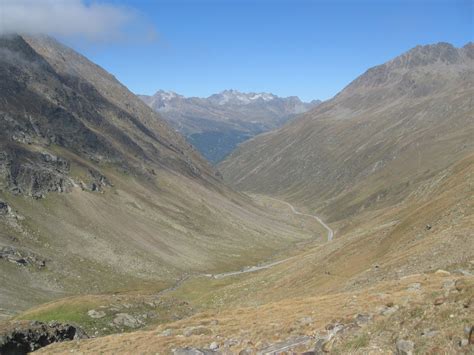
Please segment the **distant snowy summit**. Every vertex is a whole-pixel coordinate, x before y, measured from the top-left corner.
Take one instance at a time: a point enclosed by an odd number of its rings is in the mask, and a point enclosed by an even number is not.
[[[212,95],[206,98],[192,97],[187,97],[171,91],[158,90],[153,96],[139,95],[140,98],[156,111],[162,114],[165,119],[176,129],[182,133],[206,158],[215,163],[221,160],[234,149],[239,143],[256,135],[279,127],[297,115],[305,112],[320,104],[321,100],[314,100],[310,102],[303,102],[296,96],[280,97],[271,93],[257,92],[244,93],[237,90],[230,89]]]
[[[212,95],[208,99],[213,101],[220,105],[231,104],[240,104],[245,105],[259,100],[265,102],[275,100],[280,98],[274,94],[268,93],[243,93],[236,90],[230,89],[232,90],[225,90],[217,94]]]
[[[310,102],[303,102],[296,96],[292,96],[284,98],[270,93],[263,92],[257,93],[253,92],[247,93],[241,92],[237,90],[229,89],[205,98],[195,97],[186,97],[175,92],[171,91],[159,90],[152,96],[142,95],[138,95],[148,104],[159,111],[165,107],[172,105],[173,102],[176,103],[187,100],[194,103],[199,101],[202,102],[206,102],[210,105],[217,105],[221,106],[226,105],[246,105],[258,103],[265,103],[283,101],[290,102],[302,106],[297,108],[304,112],[309,107],[315,106],[321,102],[320,100],[314,100]]]

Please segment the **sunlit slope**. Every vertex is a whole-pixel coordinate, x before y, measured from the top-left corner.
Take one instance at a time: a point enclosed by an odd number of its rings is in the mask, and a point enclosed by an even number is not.
[[[385,64],[372,68],[355,80],[336,96],[277,131],[262,135],[244,144],[219,166],[226,179],[240,189],[255,192],[281,195],[292,201],[320,209],[332,221],[356,214],[366,208],[391,206],[401,201],[423,184],[448,166],[461,159],[474,151],[474,108],[473,104],[474,86],[474,45],[468,44],[462,48],[456,48],[449,44],[441,43],[434,45],[417,47]]]
[[[436,346],[438,351],[453,352],[462,348],[453,338],[465,338],[464,328],[470,325],[473,292],[474,252],[472,241],[474,226],[474,206],[469,194],[474,183],[474,154],[448,168],[395,208],[366,211],[355,219],[339,225],[342,236],[329,243],[310,244],[300,250],[296,257],[269,269],[222,279],[213,279],[203,276],[190,279],[175,290],[163,295],[163,299],[182,300],[199,312],[175,322],[171,321],[149,330],[83,341],[57,344],[41,349],[41,353],[69,352],[73,350],[86,352],[125,353],[134,350],[168,352],[178,347],[208,348],[215,341],[221,350],[236,353],[243,349],[255,352],[262,351],[274,344],[290,344],[304,336],[309,337],[300,347],[295,348],[298,352],[314,350],[319,335],[324,334],[336,324],[348,327],[335,338],[334,345],[341,353],[365,353],[374,347],[383,352],[394,351],[396,342],[401,337],[413,341],[418,351],[426,352]],[[39,308],[29,314],[47,314],[58,307],[53,304],[49,309]],[[436,334],[428,338],[422,335],[435,326]]]

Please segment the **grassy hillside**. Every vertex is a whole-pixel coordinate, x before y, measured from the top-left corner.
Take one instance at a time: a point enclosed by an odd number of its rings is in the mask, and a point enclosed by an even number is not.
[[[339,224],[337,238],[331,243],[316,241],[301,245],[286,256],[296,256],[267,270],[219,279],[198,276],[188,279],[177,288],[159,296],[162,303],[169,305],[172,301],[190,306],[194,310],[178,321],[166,321],[147,330],[83,341],[59,344],[45,348],[42,353],[78,351],[86,352],[125,353],[134,349],[150,352],[157,351],[170,352],[174,349],[187,347],[207,349],[215,341],[222,351],[237,353],[243,349],[254,352],[288,344],[298,343],[288,348],[294,351],[313,351],[334,326],[341,327],[330,343],[322,342],[335,353],[366,353],[370,351],[388,352],[395,351],[398,340],[413,341],[416,351],[423,353],[432,351],[447,352],[464,351],[468,349],[461,341],[469,336],[465,331],[471,324],[472,303],[474,280],[474,254],[471,241],[474,224],[472,199],[468,192],[472,190],[474,158],[472,154],[431,181],[429,190],[422,195],[416,194],[396,208],[367,211],[356,218]],[[55,313],[60,305],[52,304],[48,309],[38,308],[24,315],[28,319]]]
[[[50,38],[35,37],[3,36],[0,40],[0,76],[1,80],[0,101],[0,275],[2,286],[0,290],[0,315],[7,316],[42,302],[63,296],[128,290],[151,287],[155,291],[172,284],[186,273],[233,269],[256,261],[298,241],[313,237],[310,233],[255,204],[247,197],[233,191],[224,185],[214,169],[155,113],[104,70]]]
[[[241,190],[261,193],[276,194],[309,207],[316,208],[333,221],[355,215],[365,209],[392,206],[406,198],[417,189],[448,166],[472,153],[474,149],[472,137],[474,133],[474,109],[472,98],[474,93],[473,44],[460,48],[441,43],[436,45],[417,47],[385,64],[370,69],[333,98],[279,130],[258,137],[244,144],[218,167],[228,181]]]

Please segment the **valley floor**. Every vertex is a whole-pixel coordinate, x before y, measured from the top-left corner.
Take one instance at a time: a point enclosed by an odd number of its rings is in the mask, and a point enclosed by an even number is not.
[[[319,351],[335,353],[384,353],[397,351],[397,347],[413,348],[419,353],[442,351],[447,352],[469,352],[472,348],[472,312],[474,292],[474,253],[470,239],[470,217],[457,226],[456,238],[466,240],[465,248],[450,252],[450,259],[433,257],[425,260],[431,267],[414,263],[408,267],[405,245],[413,242],[410,232],[404,235],[396,249],[386,254],[386,243],[377,244],[376,240],[387,235],[396,236],[404,213],[403,208],[374,212],[362,222],[353,220],[348,228],[347,221],[333,225],[338,237],[328,242],[328,230],[306,211],[302,212],[283,201],[263,196],[253,196],[254,200],[269,209],[284,210],[297,226],[314,229],[314,239],[297,243],[293,248],[275,254],[271,260],[253,267],[221,273],[187,275],[166,291],[143,290],[121,294],[72,297],[38,307],[22,314],[18,319],[74,321],[85,327],[93,339],[54,344],[39,351],[43,353],[182,353],[188,348],[229,353],[273,353],[283,351]],[[439,230],[424,232],[441,255],[443,244],[438,242],[445,230],[438,225]],[[435,271],[443,266],[450,271]],[[359,243],[367,246],[361,250]]]

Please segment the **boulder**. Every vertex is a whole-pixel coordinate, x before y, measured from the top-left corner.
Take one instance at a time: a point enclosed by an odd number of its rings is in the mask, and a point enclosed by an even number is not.
[[[0,216],[6,216],[10,214],[11,213],[11,209],[9,205],[4,201],[0,200]]]
[[[439,332],[436,330],[432,330],[434,329],[426,328],[428,329],[424,329],[421,334],[423,338],[424,337],[428,337],[428,338],[436,336]]]
[[[166,330],[162,331],[160,335],[165,337],[172,336],[173,334],[173,330],[171,329],[164,329]]]
[[[187,337],[189,337],[195,335],[211,335],[212,333],[212,331],[210,329],[203,326],[199,326],[195,327],[189,327],[184,330],[183,335]]]
[[[421,283],[413,283],[409,285],[407,289],[408,291],[417,292],[421,290]]]
[[[131,328],[136,328],[144,324],[141,321],[127,313],[118,313],[113,320],[113,324],[117,326],[123,326]]]
[[[414,348],[414,344],[412,341],[406,340],[398,340],[396,344],[396,351],[398,355],[412,355],[413,353]]]
[[[104,188],[105,187],[109,187],[113,186],[105,175],[101,174],[98,170],[89,169],[89,176],[90,180],[89,184],[84,184],[84,183],[81,185],[83,190],[86,190],[94,192],[102,192]]]
[[[356,324],[360,326],[369,322],[371,318],[372,317],[368,314],[358,314],[355,316],[355,320]]]
[[[398,305],[394,305],[393,307],[385,307],[381,312],[382,315],[387,316],[391,315],[398,311],[399,308]]]
[[[311,317],[309,316],[305,316],[307,317],[304,317],[300,319],[299,318],[299,323],[303,325],[308,325],[313,323],[314,321],[315,320]]]
[[[87,334],[80,328],[69,324],[62,324],[54,322],[48,323],[50,324],[35,321],[31,322],[17,322],[9,323],[6,327],[2,328],[2,332],[0,335],[0,354],[26,354],[48,345],[52,343],[76,339],[81,339],[88,338]]]
[[[105,317],[106,315],[107,314],[103,311],[97,311],[93,309],[87,312],[88,316],[95,319],[99,319]]]

